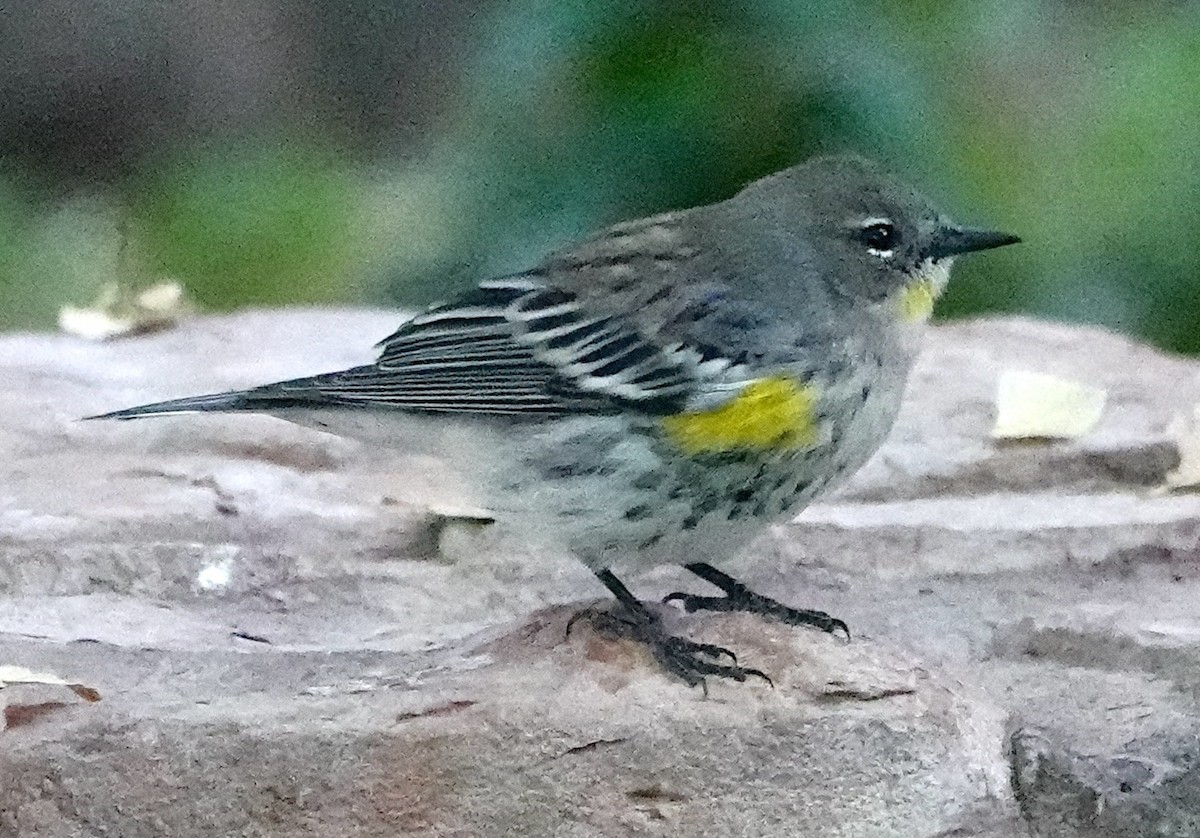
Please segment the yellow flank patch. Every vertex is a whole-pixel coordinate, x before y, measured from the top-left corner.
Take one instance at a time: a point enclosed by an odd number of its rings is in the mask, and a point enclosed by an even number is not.
[[[814,388],[802,385],[790,377],[780,376],[754,381],[741,390],[731,401],[715,409],[674,415],[662,419],[663,427],[673,442],[686,452],[692,454],[740,449],[773,450],[792,450],[810,447],[817,441],[818,429],[814,415],[817,396]]]
[[[933,280],[925,278],[912,281],[901,290],[898,301],[901,319],[907,322],[917,322],[930,318],[933,309],[936,296]]]

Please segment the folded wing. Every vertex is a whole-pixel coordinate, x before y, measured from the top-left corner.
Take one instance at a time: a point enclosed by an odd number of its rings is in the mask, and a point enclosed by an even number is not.
[[[324,406],[520,416],[534,418],[585,412],[613,412],[632,407],[651,412],[669,411],[684,403],[696,384],[693,357],[679,348],[658,347],[612,315],[589,314],[571,293],[540,284],[534,274],[491,280],[448,304],[437,306],[414,318],[379,344],[380,353],[376,363],[336,372],[275,383],[249,390],[183,399],[128,409],[101,417],[126,419],[149,415],[210,411],[269,411]]]

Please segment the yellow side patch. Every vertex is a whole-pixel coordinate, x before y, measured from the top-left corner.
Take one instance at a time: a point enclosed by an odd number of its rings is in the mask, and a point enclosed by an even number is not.
[[[675,415],[662,419],[663,427],[672,441],[687,453],[721,452],[736,449],[789,450],[809,448],[817,441],[818,429],[814,414],[817,399],[815,389],[801,384],[789,377],[779,376],[756,381],[748,385],[731,401],[715,409]]]
[[[898,301],[900,318],[907,322],[918,322],[929,318],[933,310],[936,294],[933,281],[929,279],[918,279],[908,284],[901,290]]]

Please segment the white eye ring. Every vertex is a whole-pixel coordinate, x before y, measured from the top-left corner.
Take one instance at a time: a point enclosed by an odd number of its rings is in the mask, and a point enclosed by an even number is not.
[[[877,239],[882,238],[886,243],[890,244],[896,240],[897,235],[894,223],[889,217],[872,217],[863,220],[860,225],[861,234],[864,242],[867,246],[867,252],[882,259],[888,259],[894,256],[895,252],[894,247],[883,247],[871,246],[872,238]]]

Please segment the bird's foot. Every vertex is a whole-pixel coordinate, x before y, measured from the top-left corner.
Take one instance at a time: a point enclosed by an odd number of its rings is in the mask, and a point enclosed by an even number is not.
[[[702,610],[731,612],[740,611],[756,614],[791,625],[809,625],[830,633],[843,632],[848,640],[851,634],[845,622],[821,611],[793,608],[751,590],[736,580],[708,565],[686,565],[688,569],[725,591],[725,596],[709,597],[680,592],[673,592],[664,597],[663,602],[679,602],[688,613]]]
[[[760,670],[738,665],[736,655],[728,649],[717,645],[697,642],[668,634],[664,628],[661,619],[639,603],[639,608],[633,609],[621,604],[612,609],[589,608],[576,613],[567,624],[568,635],[577,621],[586,620],[600,634],[608,638],[630,640],[646,646],[662,668],[691,686],[701,686],[707,695],[706,675],[743,682],[750,677],[758,677],[771,684],[770,678]]]

